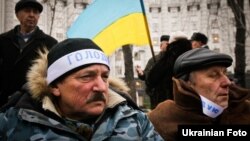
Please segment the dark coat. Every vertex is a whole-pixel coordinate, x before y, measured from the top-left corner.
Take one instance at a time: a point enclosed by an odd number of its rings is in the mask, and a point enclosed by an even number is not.
[[[155,64],[148,73],[146,81],[147,89],[151,94],[151,108],[153,109],[161,102],[162,102],[167,99],[173,99],[172,90],[173,84],[172,86],[173,67],[176,59],[182,54],[187,51],[192,49],[191,43],[189,40],[185,39],[178,39],[178,40],[171,43],[169,45],[166,52],[162,56]]]
[[[202,109],[202,104],[199,96],[185,81],[181,80],[174,79],[174,100],[167,100],[161,103],[153,110],[149,114],[149,118],[154,125],[156,129],[165,140],[171,141],[176,140],[177,130],[177,126],[181,124],[185,124],[189,125],[194,124],[201,124],[218,125],[229,124],[227,125],[238,124],[250,124],[250,103],[249,99],[250,95],[250,90],[239,87],[233,84],[230,86],[229,97],[229,103],[228,108],[223,111],[221,115],[216,118],[212,118],[207,116],[203,114]]]
[[[149,73],[152,68],[156,63],[157,62],[159,61],[162,56],[163,56],[164,52],[160,52],[159,54],[155,55],[155,61],[153,57],[152,57],[149,59],[143,72],[143,75],[138,75],[138,78],[145,81],[147,78]]]
[[[39,48],[45,47],[49,49],[55,44],[57,43],[57,40],[50,36],[45,34],[44,32],[37,27],[36,31],[33,32],[35,32],[29,40],[26,46],[23,50],[20,49],[18,41],[18,37],[17,35],[19,26],[16,26],[15,28],[7,32],[0,35],[0,98],[1,96],[0,103],[0,107],[7,102],[8,96],[12,94],[16,91],[20,89],[22,85],[26,83],[26,73],[31,65],[33,59],[37,58],[38,54],[37,52]]]
[[[160,53],[155,56],[155,61],[153,57],[151,57],[148,61],[146,66],[143,72],[145,74],[143,75],[138,75],[139,79],[143,80],[143,82],[144,80],[146,85],[145,86],[146,93],[149,97],[150,99],[151,109],[155,108],[155,107],[158,103],[158,95],[154,95],[154,91],[148,87],[147,82],[148,76],[151,70],[158,61],[163,57],[164,53],[162,50]]]

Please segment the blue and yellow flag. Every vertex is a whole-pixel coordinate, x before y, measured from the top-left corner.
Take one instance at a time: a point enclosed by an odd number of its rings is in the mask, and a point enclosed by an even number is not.
[[[91,39],[102,48],[104,52],[108,55],[112,54],[115,50],[123,45],[130,44],[138,45],[138,46],[150,44],[150,39],[149,32],[145,15],[144,6],[142,0],[96,0],[86,8],[79,16],[67,32],[68,38],[87,38]]]

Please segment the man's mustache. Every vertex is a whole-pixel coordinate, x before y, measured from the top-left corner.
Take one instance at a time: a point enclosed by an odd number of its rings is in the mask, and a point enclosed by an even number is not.
[[[102,101],[106,103],[106,98],[105,98],[103,93],[99,92],[100,93],[95,93],[85,102],[88,104],[92,102],[98,101]]]

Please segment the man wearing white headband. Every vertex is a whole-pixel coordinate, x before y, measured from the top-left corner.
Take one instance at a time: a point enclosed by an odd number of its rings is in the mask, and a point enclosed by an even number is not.
[[[112,140],[124,141],[135,140],[163,140],[159,134],[155,131],[153,126],[147,117],[133,102],[127,93],[129,90],[123,80],[113,78],[109,78],[110,68],[108,59],[101,49],[95,43],[88,39],[67,39],[57,44],[47,53],[40,53],[41,58],[36,59],[27,76],[28,82],[26,87],[20,92],[13,96],[7,106],[3,108],[0,114],[0,140],[39,140],[82,141],[89,140],[93,141]]]
[[[159,104],[149,115],[149,117],[156,129],[164,139],[172,140],[176,140],[178,125],[195,125],[199,124],[214,125],[237,124],[250,124],[250,101],[248,100],[250,96],[250,90],[248,89],[241,88],[230,81],[227,75],[227,67],[231,66],[232,62],[232,58],[228,55],[222,53],[218,53],[205,48],[197,48],[186,52],[177,58],[174,65],[173,92],[174,96],[174,100],[167,100]]]

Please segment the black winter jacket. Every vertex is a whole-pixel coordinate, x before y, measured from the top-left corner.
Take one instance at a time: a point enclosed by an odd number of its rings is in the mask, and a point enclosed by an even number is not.
[[[24,83],[25,85],[26,81],[26,74],[34,59],[38,57],[38,53],[37,51],[45,46],[48,50],[49,49],[58,42],[57,41],[57,40],[50,36],[45,34],[44,32],[37,27],[30,39],[28,41],[24,49],[20,49],[20,46],[18,42],[18,34],[17,36],[19,26],[18,24],[15,28],[7,32],[0,35],[0,98],[0,107],[6,103],[10,95],[21,88]]]

